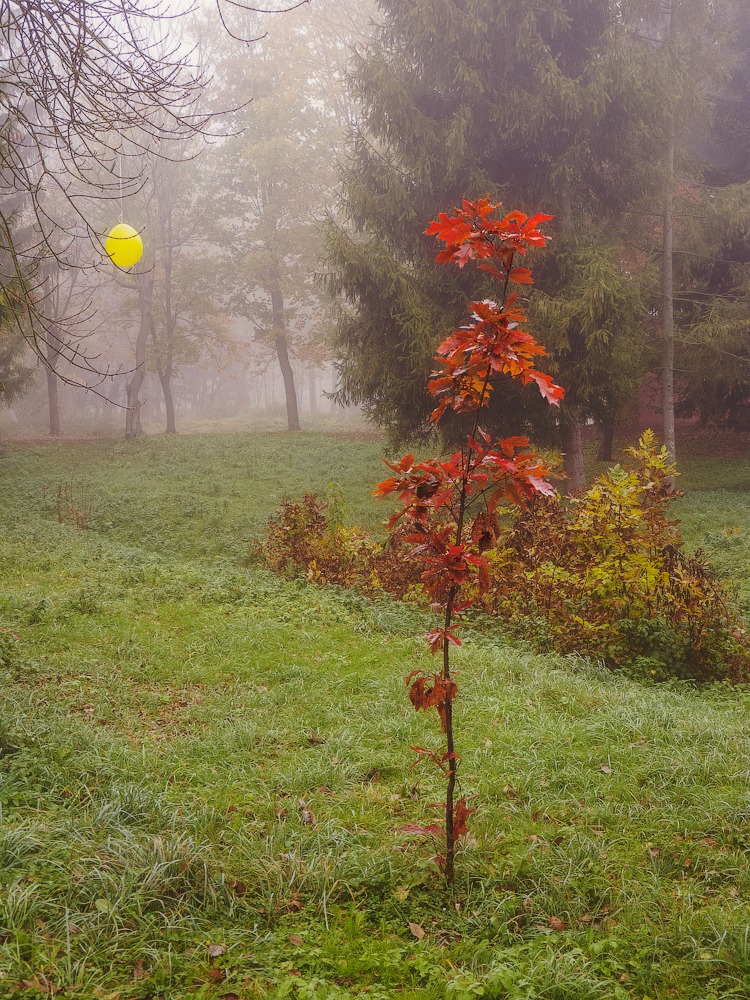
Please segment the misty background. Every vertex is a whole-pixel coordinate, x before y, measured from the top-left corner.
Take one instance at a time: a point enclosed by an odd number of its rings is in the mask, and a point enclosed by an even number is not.
[[[90,31],[140,16],[136,32],[102,53],[78,54],[54,5],[7,6],[2,49],[4,112],[2,130],[3,299],[0,314],[0,434],[171,433],[221,424],[296,429],[329,420],[370,421],[400,440],[423,434],[429,402],[424,388],[436,344],[464,317],[467,300],[495,293],[490,282],[443,272],[423,231],[430,219],[466,198],[489,196],[510,208],[554,213],[552,250],[532,263],[540,276],[529,302],[533,324],[568,395],[560,417],[510,395],[491,417],[506,432],[523,431],[564,451],[571,484],[581,486],[583,439],[597,432],[603,459],[610,456],[616,434],[655,425],[676,455],[676,426],[750,427],[748,351],[750,263],[750,14],[740,1],[554,0],[541,9],[529,2],[315,0],[269,15],[248,7],[150,8],[117,0],[89,4]],[[125,272],[103,253],[104,236],[120,220],[140,230],[146,250],[140,263]],[[45,57],[34,46],[34,32],[46,31]]]

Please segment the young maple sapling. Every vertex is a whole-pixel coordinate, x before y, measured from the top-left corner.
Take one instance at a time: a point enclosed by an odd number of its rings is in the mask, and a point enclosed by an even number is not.
[[[444,825],[409,826],[407,832],[445,836],[444,872],[448,884],[453,883],[456,843],[466,834],[469,809],[466,796],[455,799],[460,758],[454,745],[453,705],[458,689],[451,672],[450,646],[461,646],[456,624],[472,602],[464,596],[467,584],[482,593],[490,585],[484,551],[493,544],[499,532],[498,511],[501,502],[522,505],[527,497],[555,492],[546,479],[548,472],[539,456],[529,449],[529,439],[520,436],[494,441],[479,421],[498,382],[516,378],[524,385],[534,382],[547,401],[558,406],[564,390],[534,366],[537,358],[547,352],[525,329],[526,318],[516,292],[508,292],[512,284],[532,284],[531,271],[514,263],[530,249],[545,247],[548,238],[537,228],[552,216],[512,212],[500,219],[491,217],[500,206],[484,199],[474,202],[466,201],[451,215],[443,213],[424,231],[446,244],[435,260],[462,268],[471,260],[501,282],[501,301],[471,301],[472,323],[453,332],[439,347],[428,389],[437,402],[430,419],[436,423],[448,409],[467,416],[470,428],[460,449],[446,459],[434,458],[417,463],[411,453],[395,464],[387,463],[396,475],[378,484],[374,492],[380,498],[396,491],[403,505],[387,522],[391,531],[403,517],[411,528],[407,537],[423,566],[422,581],[442,622],[426,636],[432,654],[442,653],[442,669],[431,674],[418,668],[406,678],[410,698],[415,710],[436,708],[446,741],[439,751],[411,747],[419,756],[435,763],[447,778]]]

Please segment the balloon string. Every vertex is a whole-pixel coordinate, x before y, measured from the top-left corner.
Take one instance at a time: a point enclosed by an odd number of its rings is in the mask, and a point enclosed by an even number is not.
[[[119,158],[119,193],[120,205],[119,222],[122,223],[123,219],[123,201],[122,178],[122,154],[120,151]]]

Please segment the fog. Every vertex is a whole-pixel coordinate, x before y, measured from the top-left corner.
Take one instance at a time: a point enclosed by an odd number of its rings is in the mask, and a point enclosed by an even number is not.
[[[750,427],[750,373],[747,366],[750,109],[750,16],[743,3],[565,1],[557,21],[486,0],[470,18],[465,2],[397,4],[372,0],[316,0],[270,14],[231,4],[150,8],[120,0],[88,4],[88,47],[75,47],[61,6],[9,6],[0,51],[4,72],[3,158],[0,173],[4,301],[0,318],[0,435],[175,432],[229,423],[297,430],[327,420],[372,420],[403,438],[419,431],[425,416],[424,382],[435,346],[473,296],[498,292],[461,276],[440,282],[431,263],[435,251],[421,235],[433,214],[487,193],[510,208],[549,212],[554,243],[529,300],[532,320],[567,391],[563,415],[551,429],[525,410],[496,416],[510,430],[546,435],[570,456],[581,447],[581,428],[596,426],[608,451],[616,429],[637,422],[645,404],[674,454],[676,420]],[[106,234],[120,221],[133,226],[143,239],[143,257],[133,266],[116,267],[105,251]],[[113,39],[107,52],[95,45],[96,32]]]
[[[160,8],[142,20],[146,68],[181,74],[183,91],[153,88],[156,109],[147,121],[111,113],[111,129],[81,129],[88,148],[77,151],[45,128],[55,113],[55,94],[37,114],[36,130],[18,106],[4,121],[15,158],[6,156],[2,179],[7,237],[3,282],[23,289],[28,299],[4,319],[0,432],[8,435],[170,432],[212,421],[237,421],[240,426],[284,424],[293,430],[346,412],[331,397],[338,384],[330,338],[336,311],[319,281],[324,268],[321,221],[335,209],[338,194],[335,164],[354,113],[343,79],[353,46],[366,39],[372,5],[361,0],[344,5],[318,1],[271,15],[240,9]],[[122,221],[134,227],[143,239],[143,257],[132,267],[117,267],[105,254],[105,234]],[[9,39],[6,68],[31,71],[35,64],[22,43]],[[119,17],[122,32],[128,3],[114,0],[100,13]],[[127,70],[115,65],[112,86],[128,84]],[[64,62],[51,88],[65,87]],[[102,23],[94,3],[91,32]],[[85,117],[87,98],[70,118]],[[65,181],[43,176],[52,167]],[[132,59],[133,39],[122,58]]]

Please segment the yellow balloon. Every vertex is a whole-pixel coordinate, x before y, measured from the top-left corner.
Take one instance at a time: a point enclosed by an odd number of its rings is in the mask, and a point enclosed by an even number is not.
[[[107,237],[105,245],[106,252],[115,265],[121,268],[130,267],[139,261],[143,252],[143,244],[140,236],[136,230],[127,224],[119,223],[112,228]]]

